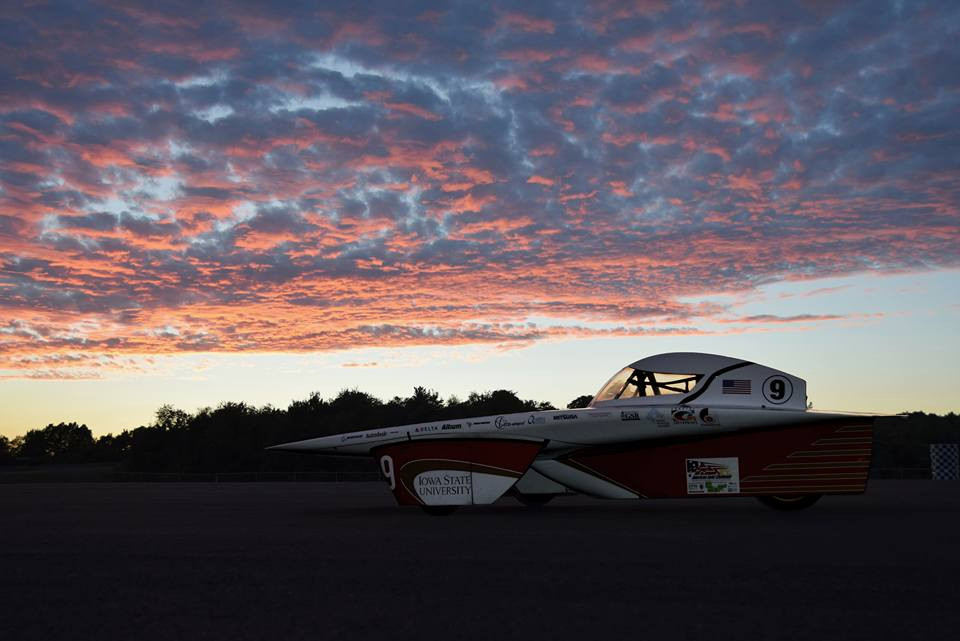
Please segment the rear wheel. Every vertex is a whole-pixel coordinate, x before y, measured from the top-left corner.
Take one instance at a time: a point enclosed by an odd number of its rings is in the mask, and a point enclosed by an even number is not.
[[[432,516],[445,516],[454,512],[458,506],[454,505],[422,505],[421,507],[423,511]]]
[[[777,510],[786,511],[792,511],[804,509],[810,507],[820,499],[822,495],[815,494],[809,495],[776,495],[758,496],[757,498],[760,502],[769,507]]]

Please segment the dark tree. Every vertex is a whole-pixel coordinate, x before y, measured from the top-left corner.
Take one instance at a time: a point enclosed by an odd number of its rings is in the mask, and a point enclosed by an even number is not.
[[[192,417],[184,411],[175,408],[171,405],[165,404],[158,409],[156,413],[156,419],[154,425],[166,430],[174,430],[186,427],[189,423]]]
[[[437,392],[419,386],[414,388],[414,394],[406,399],[396,397],[388,403],[387,409],[391,419],[404,417],[404,422],[411,423],[425,422],[442,418],[444,414],[445,405]]]
[[[591,396],[583,395],[574,399],[567,404],[567,409],[578,409],[587,407],[594,397]]]
[[[325,425],[317,426],[319,430],[317,434],[334,434],[383,426],[385,415],[383,404],[380,400],[366,393],[355,390],[344,389],[329,404],[330,411],[327,415],[327,421]]]
[[[467,398],[459,407],[462,416],[477,416],[534,411],[538,409],[538,404],[533,401],[526,401],[519,399],[513,391],[505,390],[497,390],[481,394],[473,392]]]
[[[118,436],[111,434],[105,434],[96,439],[88,459],[94,462],[112,462],[119,461],[126,453],[129,447],[130,440],[129,436],[130,432],[126,431]]]
[[[31,430],[26,433],[18,449],[17,455],[39,462],[73,463],[85,461],[93,448],[94,442],[91,430],[87,426],[70,423],[49,424],[41,430]]]

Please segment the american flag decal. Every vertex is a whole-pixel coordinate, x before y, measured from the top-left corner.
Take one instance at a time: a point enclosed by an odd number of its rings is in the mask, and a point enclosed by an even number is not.
[[[751,379],[722,379],[722,394],[751,394]]]

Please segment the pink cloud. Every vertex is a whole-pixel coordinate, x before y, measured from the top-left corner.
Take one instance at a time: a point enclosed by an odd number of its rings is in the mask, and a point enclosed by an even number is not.
[[[555,182],[554,180],[545,177],[534,175],[528,178],[526,182],[530,184],[537,184],[545,186],[553,186]]]
[[[528,15],[520,13],[505,13],[500,16],[499,25],[503,28],[535,33],[546,33],[550,34],[554,33],[556,26],[553,20],[542,18],[538,18]]]

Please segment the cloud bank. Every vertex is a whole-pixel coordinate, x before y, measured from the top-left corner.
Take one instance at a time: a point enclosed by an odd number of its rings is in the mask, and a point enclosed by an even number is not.
[[[122,367],[123,355],[207,351],[306,351],[371,346],[477,343],[520,345],[551,338],[702,332],[705,322],[722,321],[731,332],[761,324],[833,322],[835,315],[744,315],[717,305],[680,302],[705,293],[747,291],[762,284],[863,272],[938,269],[960,265],[960,48],[960,9],[948,3],[652,3],[565,3],[308,3],[261,7],[230,3],[166,5],[44,3],[0,12],[0,368],[34,377],[74,377],[98,367]]]

